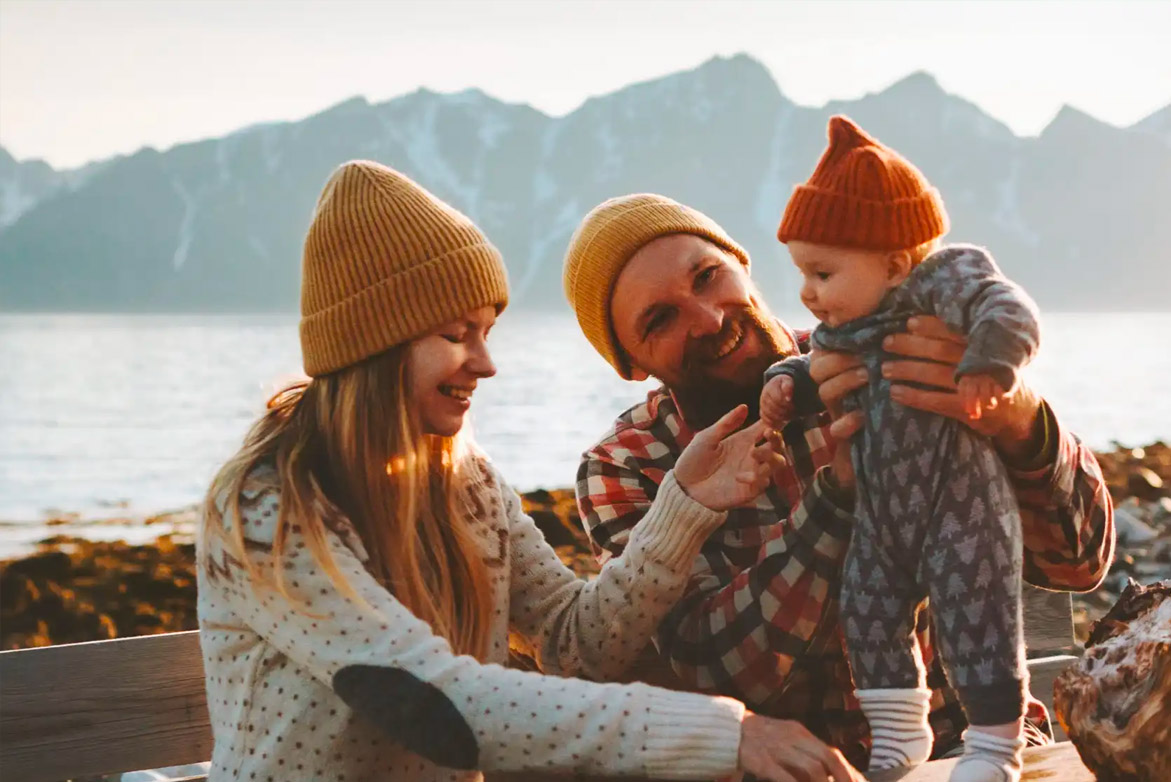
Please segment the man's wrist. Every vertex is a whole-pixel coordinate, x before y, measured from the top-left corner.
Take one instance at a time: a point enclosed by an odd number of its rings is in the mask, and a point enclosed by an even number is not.
[[[850,510],[854,507],[855,493],[853,486],[844,487],[838,479],[832,467],[822,470],[823,490],[824,496],[837,507],[846,510]]]

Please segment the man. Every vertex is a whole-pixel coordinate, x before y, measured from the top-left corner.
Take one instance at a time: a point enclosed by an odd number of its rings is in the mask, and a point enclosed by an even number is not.
[[[620,553],[630,531],[654,503],[657,487],[691,437],[738,403],[757,408],[764,369],[780,357],[808,349],[806,335],[798,335],[770,315],[749,277],[749,256],[718,224],[702,213],[661,196],[644,194],[608,200],[588,214],[571,240],[564,271],[565,290],[585,336],[624,379],[660,379],[664,386],[621,415],[601,440],[584,454],[575,485],[583,522],[601,561]],[[867,381],[859,360],[847,354],[814,355],[811,369],[829,413],[789,424],[774,445],[785,457],[770,488],[751,505],[734,509],[702,548],[685,595],[660,627],[656,646],[681,686],[738,697],[760,714],[797,720],[863,768],[869,749],[869,731],[853,693],[838,624],[837,601],[842,563],[852,530],[853,477],[846,443],[859,426],[858,413],[833,417],[844,394]],[[1025,580],[1048,589],[1089,590],[1101,582],[1112,556],[1114,535],[1110,499],[1094,455],[1060,424],[1050,407],[1029,388],[1021,386],[1009,400],[974,424],[994,441],[1012,477],[1021,504]],[[892,395],[899,402],[966,421],[952,378],[965,344],[933,318],[918,318],[886,347],[901,359],[885,363],[884,373],[901,384]],[[936,756],[956,748],[964,716],[932,656],[927,612],[921,612],[918,631],[928,664]],[[1043,706],[1033,702],[1029,711],[1034,742],[1043,742],[1048,728]]]

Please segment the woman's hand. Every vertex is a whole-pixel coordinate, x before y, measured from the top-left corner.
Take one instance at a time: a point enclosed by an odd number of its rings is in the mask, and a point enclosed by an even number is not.
[[[768,443],[760,443],[765,425],[759,421],[740,431],[736,431],[747,418],[748,410],[745,405],[740,405],[711,426],[697,433],[680,455],[674,467],[675,477],[680,486],[691,498],[710,509],[721,511],[736,507],[756,498],[769,484],[773,462],[777,457]]]
[[[964,398],[958,393],[955,370],[963,356],[967,343],[965,338],[954,333],[939,319],[931,316],[915,316],[908,321],[908,332],[887,336],[883,346],[886,351],[902,358],[885,361],[882,374],[893,382],[891,396],[893,400],[911,407],[949,417],[964,423],[980,434],[992,437],[998,449],[1005,455],[1017,456],[1028,448],[1034,425],[1041,408],[1041,398],[1023,383],[1019,383],[991,409],[983,409],[979,419],[972,419],[965,408]],[[903,385],[908,381],[930,386],[931,390]]]
[[[864,782],[864,777],[847,762],[839,751],[824,744],[798,722],[774,719],[747,712],[742,722],[739,761],[741,769],[761,779],[770,782]]]

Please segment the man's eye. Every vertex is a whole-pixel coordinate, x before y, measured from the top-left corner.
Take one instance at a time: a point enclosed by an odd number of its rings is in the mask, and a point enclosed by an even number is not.
[[[699,272],[696,276],[696,284],[701,285],[705,284],[708,282],[715,276],[718,266],[712,265]]]
[[[645,329],[643,337],[645,338],[665,326],[669,318],[668,313],[659,313],[652,317],[648,322]]]

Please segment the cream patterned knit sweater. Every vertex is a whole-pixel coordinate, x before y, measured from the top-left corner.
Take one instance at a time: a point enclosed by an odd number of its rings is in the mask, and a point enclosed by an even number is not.
[[[612,678],[621,675],[647,643],[661,619],[680,596],[702,541],[725,517],[690,500],[668,473],[651,510],[634,530],[625,551],[590,582],[579,580],[563,565],[500,476],[484,464],[485,492],[471,501],[492,583],[495,608],[487,664],[459,655],[377,583],[364,569],[365,551],[351,528],[329,533],[329,546],[341,571],[377,614],[346,599],[316,564],[295,524],[285,549],[286,586],[309,607],[300,611],[271,588],[253,586],[243,566],[216,540],[202,540],[198,613],[214,739],[211,780],[478,780],[479,771],[541,769],[708,780],[736,770],[743,706],[737,701],[634,685],[602,684],[565,677]],[[271,577],[271,552],[279,499],[276,487],[245,492],[240,513],[252,564]],[[526,636],[538,650],[544,675],[507,669],[509,629]],[[272,471],[260,471],[250,483],[275,484]]]

